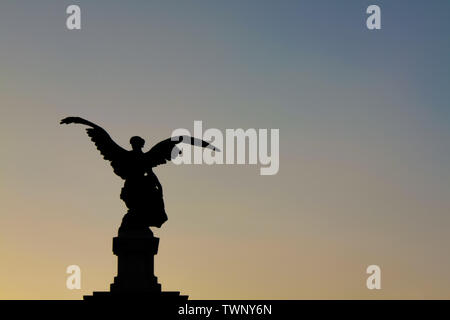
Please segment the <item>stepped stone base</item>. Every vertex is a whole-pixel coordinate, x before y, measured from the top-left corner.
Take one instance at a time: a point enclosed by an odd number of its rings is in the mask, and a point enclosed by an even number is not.
[[[161,291],[161,285],[158,283],[157,278],[154,274],[154,256],[158,253],[159,238],[154,237],[152,232],[148,228],[145,230],[127,230],[119,229],[119,236],[113,239],[113,252],[118,258],[118,271],[113,283],[110,286],[110,292],[95,292],[89,296],[84,296],[84,300],[114,300],[118,299],[122,300],[141,301],[160,303],[181,303],[187,301],[188,296],[180,295],[180,292],[165,292]]]

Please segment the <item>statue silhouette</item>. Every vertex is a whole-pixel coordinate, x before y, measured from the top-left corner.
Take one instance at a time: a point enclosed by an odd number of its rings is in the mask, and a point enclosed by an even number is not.
[[[109,292],[94,292],[92,296],[84,296],[85,300],[98,299],[128,299],[149,298],[154,308],[162,302],[179,303],[189,298],[177,292],[163,292],[154,273],[154,256],[158,253],[159,238],[155,237],[149,227],[160,227],[167,219],[164,204],[162,187],[152,169],[157,166],[177,157],[182,152],[176,145],[182,142],[216,151],[220,151],[211,144],[200,139],[187,136],[177,136],[159,142],[146,153],[142,152],[145,142],[141,137],[135,136],[129,140],[133,150],[126,150],[116,144],[105,130],[99,126],[87,120],[77,117],[68,117],[61,120],[60,124],[80,124],[88,126],[87,133],[105,159],[109,161],[115,173],[125,181],[120,197],[128,207],[128,211],[123,218],[117,237],[113,237],[113,252],[118,258],[118,270]]]
[[[142,150],[146,141],[140,137],[135,136],[130,139],[131,151],[125,150],[113,141],[109,134],[101,127],[89,121],[79,117],[68,117],[61,120],[60,124],[82,124],[88,126],[87,133],[105,159],[111,162],[114,172],[125,181],[120,197],[125,203],[129,210],[123,219],[119,230],[119,234],[129,233],[150,232],[149,227],[160,227],[168,219],[165,211],[162,187],[157,177],[152,170],[156,166],[161,165],[181,154],[181,150],[176,145],[181,142],[217,151],[221,151],[209,143],[200,139],[187,136],[180,136],[169,138],[158,143],[145,153]]]

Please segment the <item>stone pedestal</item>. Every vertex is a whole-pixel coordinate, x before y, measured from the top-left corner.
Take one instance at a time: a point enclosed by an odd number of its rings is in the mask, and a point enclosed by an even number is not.
[[[159,239],[151,235],[138,237],[126,236],[121,236],[113,238],[113,252],[118,258],[118,273],[110,287],[110,291],[113,293],[139,292],[144,293],[161,293],[161,285],[157,282],[157,278],[154,274],[154,257],[158,251]]]
[[[118,271],[113,283],[110,286],[110,292],[95,292],[90,296],[84,296],[84,300],[109,300],[113,299],[126,300],[157,304],[162,303],[177,304],[187,301],[188,296],[183,296],[178,292],[162,292],[156,276],[154,274],[154,256],[158,253],[159,238],[154,237],[153,234],[149,228],[141,229],[137,229],[123,228],[123,224],[119,230],[118,237],[113,238],[113,252],[118,258]]]

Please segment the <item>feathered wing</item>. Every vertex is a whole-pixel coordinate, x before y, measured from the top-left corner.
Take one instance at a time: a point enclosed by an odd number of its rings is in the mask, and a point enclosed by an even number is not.
[[[123,164],[127,157],[128,151],[124,149],[114,142],[108,133],[101,127],[89,121],[82,118],[76,117],[68,117],[61,120],[60,124],[69,124],[73,123],[86,125],[90,127],[86,129],[88,135],[94,143],[104,158],[106,160],[110,161],[115,173],[125,180],[126,176],[125,167]]]
[[[197,138],[186,136],[177,136],[162,141],[158,143],[149,150],[145,155],[146,159],[146,163],[151,167],[155,167],[159,165],[164,164],[180,155],[181,151],[176,145],[180,143],[187,143],[196,146],[198,146],[220,152],[220,150],[211,144],[203,140]]]

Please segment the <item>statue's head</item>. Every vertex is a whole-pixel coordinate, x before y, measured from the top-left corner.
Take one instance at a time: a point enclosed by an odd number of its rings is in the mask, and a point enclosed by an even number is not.
[[[142,138],[138,136],[134,136],[130,139],[130,143],[131,145],[133,150],[135,151],[139,151],[143,148],[145,144],[145,140]]]

